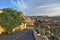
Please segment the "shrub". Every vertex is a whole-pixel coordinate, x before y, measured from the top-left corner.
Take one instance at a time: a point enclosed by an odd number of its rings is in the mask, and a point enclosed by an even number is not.
[[[18,10],[14,10],[10,8],[5,8],[4,10],[3,8],[3,13],[0,14],[0,24],[1,26],[6,28],[8,30],[6,31],[9,35],[11,33],[13,28],[18,26],[22,24],[23,21],[21,17],[18,16],[21,16],[17,14],[22,13],[17,11]]]

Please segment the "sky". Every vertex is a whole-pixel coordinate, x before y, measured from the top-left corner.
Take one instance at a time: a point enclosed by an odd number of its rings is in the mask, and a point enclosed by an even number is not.
[[[30,16],[60,16],[60,0],[0,0],[0,9],[9,7],[12,8],[13,8],[20,11],[24,12],[25,15]]]

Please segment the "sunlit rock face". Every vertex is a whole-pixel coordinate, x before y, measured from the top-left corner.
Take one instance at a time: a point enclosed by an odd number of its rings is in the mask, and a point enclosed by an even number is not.
[[[29,17],[25,17],[25,18],[24,22],[28,25],[33,25],[33,22]]]
[[[22,24],[12,29],[12,32],[14,32],[18,30],[22,30],[26,29],[26,24],[22,23]],[[3,28],[0,24],[0,34],[4,33],[5,31],[6,33],[6,28]]]
[[[22,30],[26,29],[26,24],[22,23],[22,25],[19,25],[19,26],[12,29],[12,32],[15,32],[17,30]]]
[[[23,13],[19,15],[21,16],[19,17],[22,17],[25,24],[26,22],[26,25],[33,25],[33,19],[32,21],[29,17],[25,16]]]
[[[1,34],[6,31],[5,28],[1,27],[1,24],[0,27],[0,34]]]
[[[1,10],[0,8],[0,15],[3,11],[2,8]]]

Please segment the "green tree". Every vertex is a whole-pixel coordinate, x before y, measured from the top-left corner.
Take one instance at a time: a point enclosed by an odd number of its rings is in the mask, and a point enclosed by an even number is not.
[[[14,10],[10,8],[4,8],[3,11],[4,12],[0,14],[0,25],[8,30],[6,31],[8,35],[9,34],[13,32],[12,31],[13,28],[18,26],[22,24],[23,21],[21,17],[19,17],[21,12],[20,12],[16,10]]]

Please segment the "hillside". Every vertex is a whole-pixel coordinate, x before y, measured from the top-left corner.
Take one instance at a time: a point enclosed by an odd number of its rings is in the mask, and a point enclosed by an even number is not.
[[[31,18],[27,16],[22,13],[23,14],[19,14],[21,15],[19,16],[23,18],[23,22],[27,24],[28,25],[33,25],[33,21],[34,22]]]
[[[60,40],[60,16],[49,17],[47,16],[30,16],[31,19],[35,19],[35,29],[37,32],[38,33],[42,35],[46,35],[49,39],[52,39],[53,36],[54,38],[53,40],[57,40],[55,38],[56,38]]]
[[[60,20],[60,16],[52,16],[54,17],[49,17],[56,20]]]
[[[5,8],[1,10],[0,11],[2,11],[0,15],[0,34],[3,32],[5,32],[9,34],[13,31],[20,29],[21,29],[21,30],[26,28],[26,25],[33,25],[33,21],[28,17],[23,14],[23,12],[19,11],[9,8]]]

